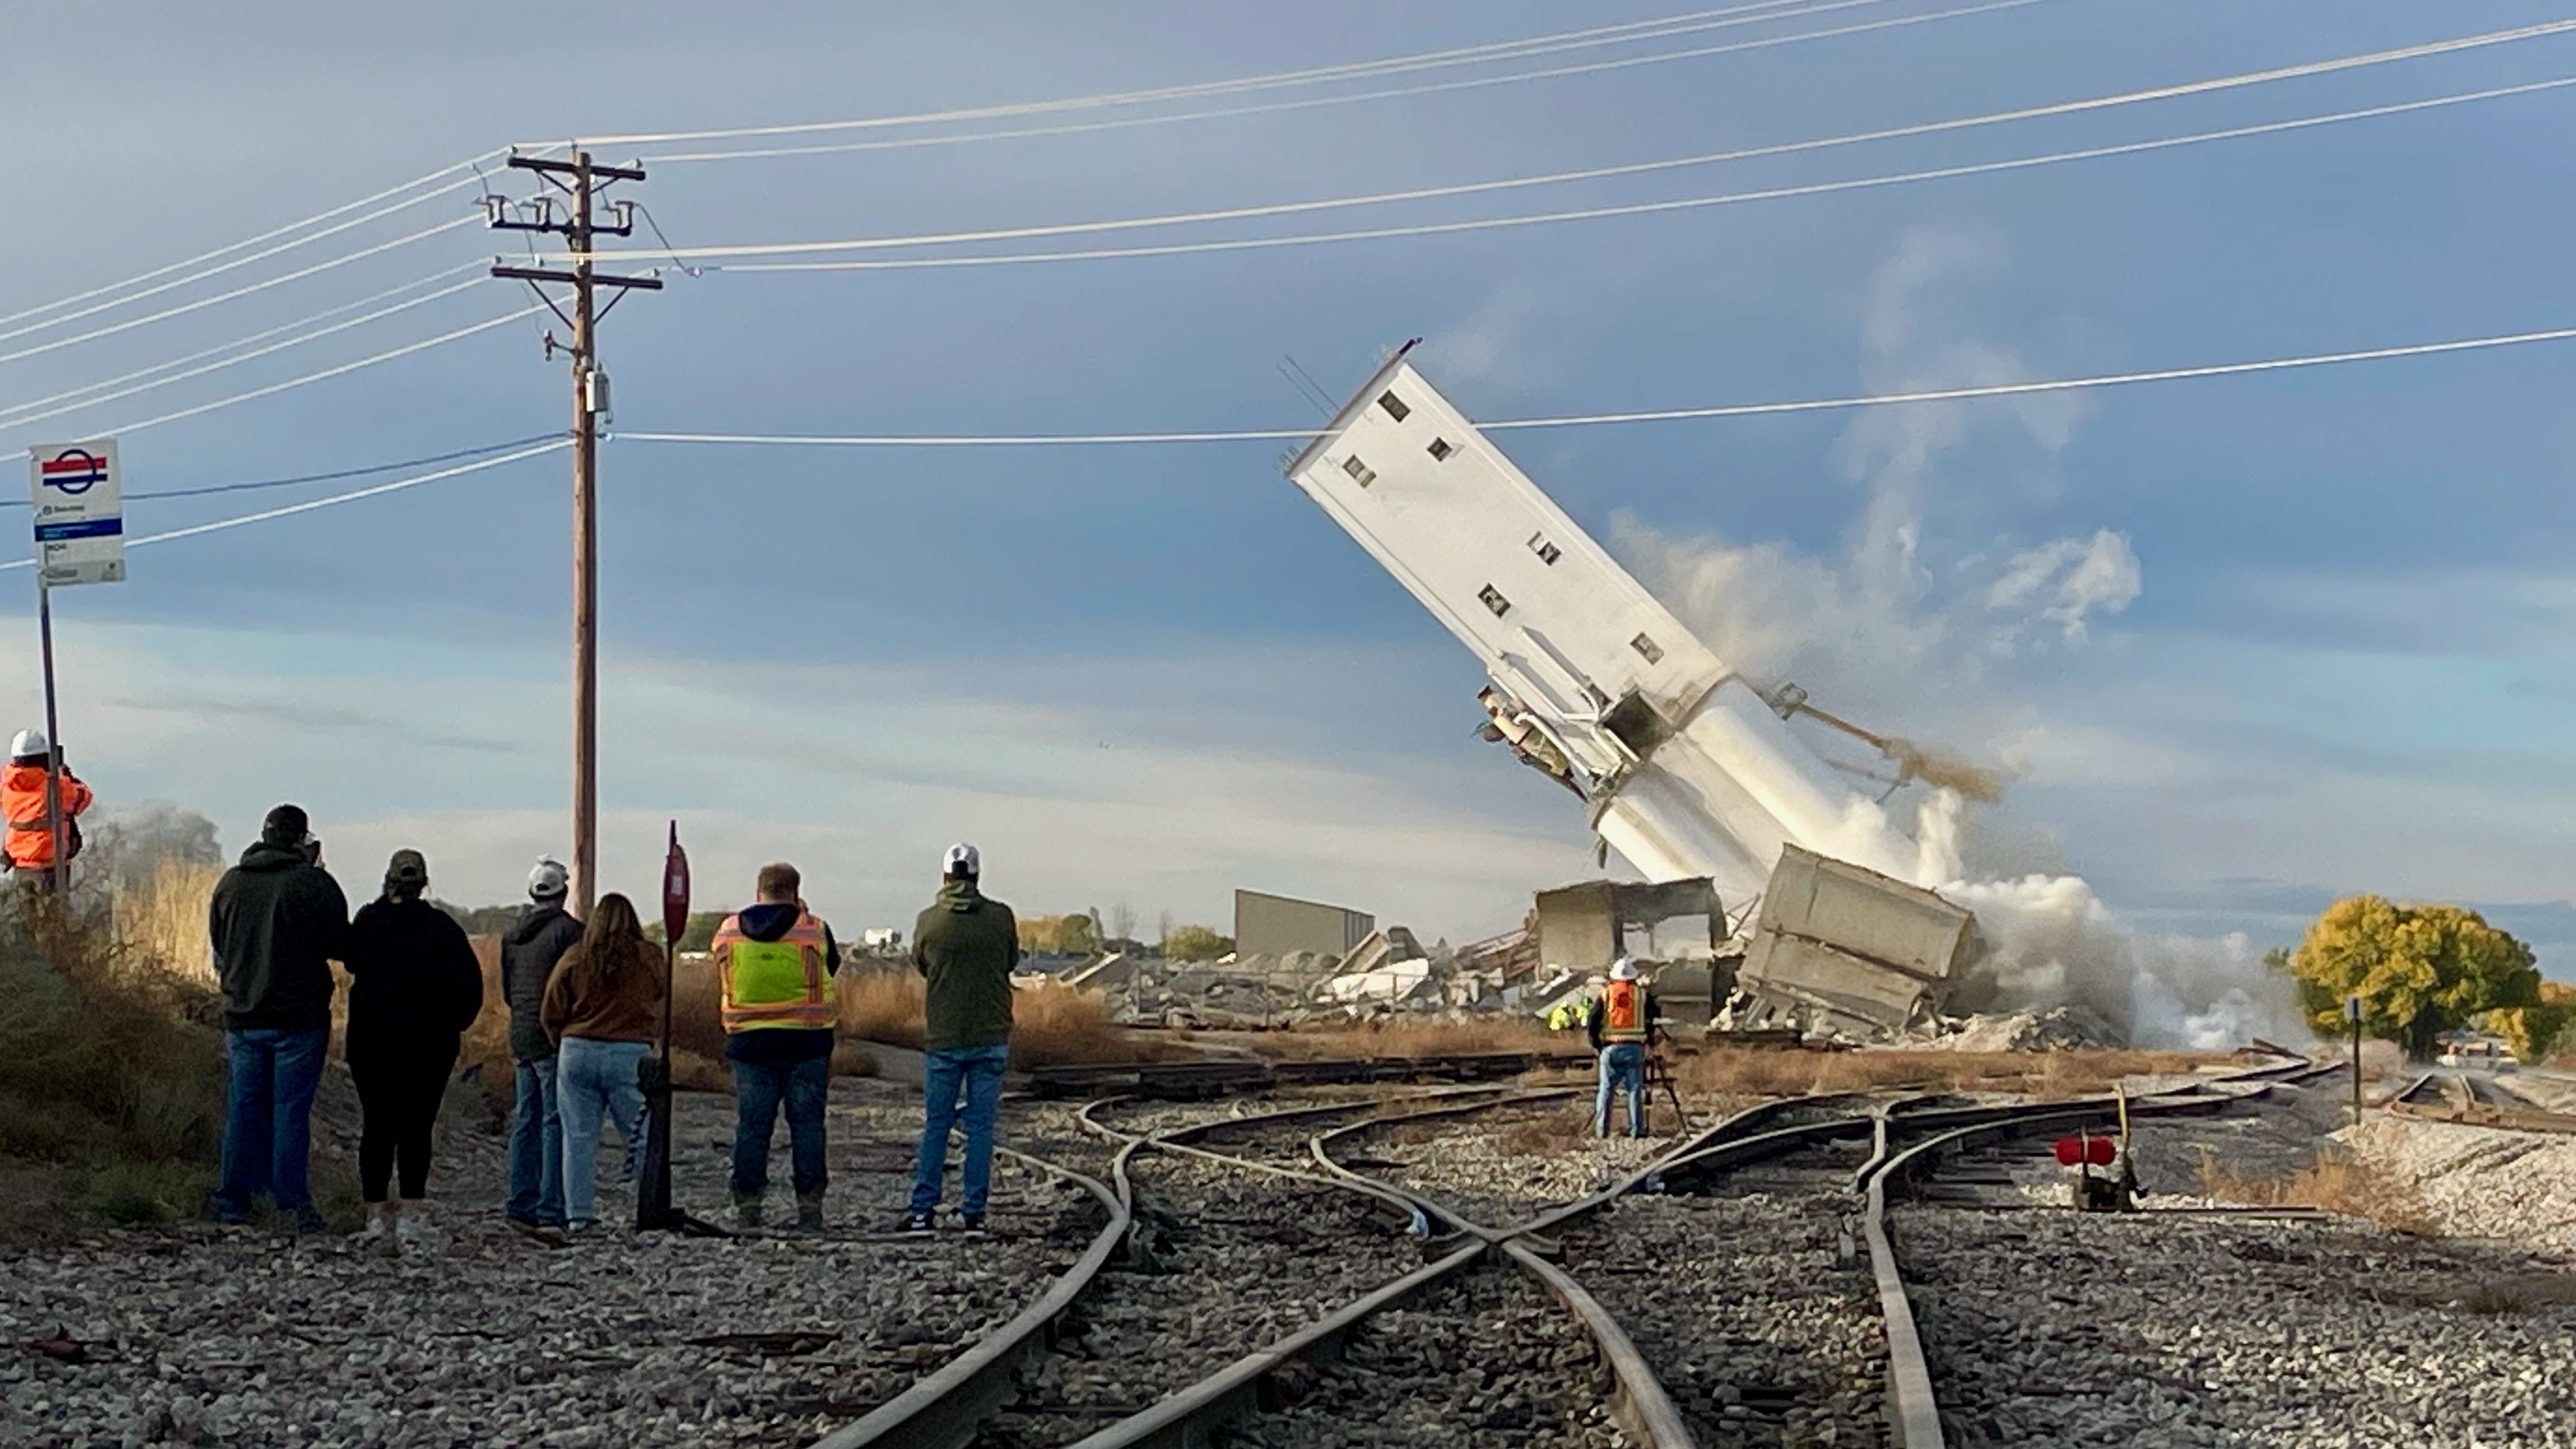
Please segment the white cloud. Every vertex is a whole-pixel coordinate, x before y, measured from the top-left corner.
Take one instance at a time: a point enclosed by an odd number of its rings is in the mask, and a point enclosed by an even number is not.
[[[2142,574],[2139,560],[2125,536],[2103,528],[2090,539],[2063,538],[2017,553],[1987,593],[1990,612],[2003,613],[2038,605],[2038,617],[2059,626],[2067,643],[2081,643],[2086,637],[2088,615],[2097,612],[2119,614],[2142,593]]]

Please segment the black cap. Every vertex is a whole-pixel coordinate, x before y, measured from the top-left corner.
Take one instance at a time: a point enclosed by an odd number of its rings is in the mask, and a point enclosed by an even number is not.
[[[261,835],[263,842],[284,845],[302,845],[309,834],[309,818],[302,808],[293,804],[282,804],[270,810],[264,820]]]

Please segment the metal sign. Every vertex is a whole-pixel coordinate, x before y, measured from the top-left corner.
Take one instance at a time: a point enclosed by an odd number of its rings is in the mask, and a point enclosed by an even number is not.
[[[113,439],[43,446],[31,448],[31,499],[39,578],[45,588],[124,581],[125,575],[121,482]]]
[[[686,933],[690,906],[690,883],[687,857],[678,839],[675,820],[671,825],[663,883],[663,902],[666,942],[674,949]]]

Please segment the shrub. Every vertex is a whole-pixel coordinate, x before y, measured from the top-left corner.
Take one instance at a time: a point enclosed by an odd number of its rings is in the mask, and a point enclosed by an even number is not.
[[[1164,936],[1163,952],[1167,959],[1175,961],[1201,961],[1214,960],[1235,951],[1234,939],[1218,934],[1212,927],[1190,924],[1172,927]]]

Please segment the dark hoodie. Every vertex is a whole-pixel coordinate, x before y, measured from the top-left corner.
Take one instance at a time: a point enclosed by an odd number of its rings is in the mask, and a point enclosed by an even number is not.
[[[521,1061],[542,1060],[556,1051],[541,1021],[541,1009],[548,981],[557,963],[581,938],[584,926],[557,901],[533,901],[503,935],[501,943],[501,984],[510,1015],[510,1042],[514,1057]]]
[[[959,1049],[1007,1043],[1012,1025],[1011,973],[1019,958],[1015,917],[1008,905],[983,896],[973,880],[950,879],[943,884],[936,903],[917,916],[912,961],[926,979],[925,1050]]]
[[[380,898],[361,908],[351,926],[344,960],[352,978],[345,1046],[347,1060],[359,1064],[371,1058],[453,1060],[462,1033],[478,1016],[483,998],[482,968],[462,927],[443,911],[418,898],[401,901]]]
[[[238,865],[227,872],[213,893],[209,921],[228,1029],[328,1030],[334,985],[327,962],[344,957],[348,918],[345,897],[329,873],[308,861],[300,846],[263,841],[245,851]]]
[[[730,1060],[767,1065],[787,1065],[832,1055],[835,1033],[830,1029],[769,1028],[729,1033],[727,1055]],[[805,912],[795,902],[764,902],[741,909],[736,918],[743,934],[753,941],[774,942],[784,938]],[[826,974],[836,974],[842,958],[828,923],[824,924]]]

